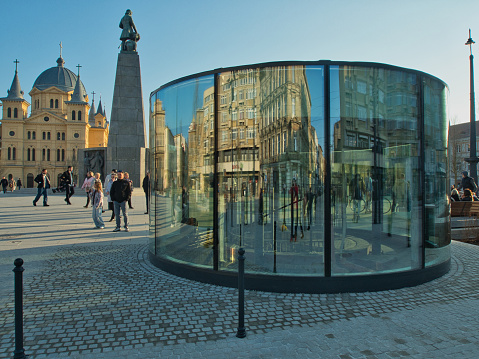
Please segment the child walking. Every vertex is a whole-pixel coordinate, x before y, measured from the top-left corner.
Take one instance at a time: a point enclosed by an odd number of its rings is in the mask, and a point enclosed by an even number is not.
[[[103,200],[103,193],[102,186],[101,182],[95,182],[94,185],[94,189],[92,192],[92,216],[95,226],[100,229],[104,229],[104,223],[102,218]]]

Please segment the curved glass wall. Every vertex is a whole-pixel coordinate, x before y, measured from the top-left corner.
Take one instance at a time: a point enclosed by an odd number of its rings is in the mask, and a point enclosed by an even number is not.
[[[412,284],[438,277],[449,267],[450,221],[446,181],[447,135],[446,102],[447,87],[442,81],[423,73],[381,64],[324,62],[263,64],[216,71],[177,80],[152,93],[150,103],[150,133],[152,188],[150,224],[150,257],[154,263],[167,270],[197,279],[229,285],[220,277],[230,278],[237,270],[237,250],[242,246],[246,251],[246,273],[255,277],[266,289],[286,291],[339,291],[354,288],[343,281],[348,279],[381,278],[378,286],[365,285],[364,290],[394,287],[388,275],[418,273],[418,280],[402,279],[395,286]],[[277,279],[283,280],[283,288],[269,288],[268,283]],[[343,283],[339,289],[330,284],[335,276]],[[440,269],[425,276],[421,274],[429,267]],[[305,284],[295,287],[295,278],[303,278]]]

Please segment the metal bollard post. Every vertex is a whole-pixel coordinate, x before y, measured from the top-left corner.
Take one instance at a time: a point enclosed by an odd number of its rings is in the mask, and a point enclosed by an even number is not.
[[[15,348],[14,355],[13,359],[23,359],[27,358],[23,346],[23,274],[24,268],[21,266],[25,263],[21,258],[17,258],[14,262],[15,268],[13,269],[15,280],[14,278],[15,296]]]
[[[244,324],[244,271],[245,251],[243,248],[239,248],[238,253],[238,288],[239,292],[238,297],[238,316],[239,314],[238,327],[236,337],[241,338],[246,337],[246,332]]]

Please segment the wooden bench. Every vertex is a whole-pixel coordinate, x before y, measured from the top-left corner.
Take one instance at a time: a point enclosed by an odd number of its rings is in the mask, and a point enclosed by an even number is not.
[[[458,202],[451,202],[451,217],[475,217],[479,216],[479,201],[472,202],[466,201],[462,201]]]

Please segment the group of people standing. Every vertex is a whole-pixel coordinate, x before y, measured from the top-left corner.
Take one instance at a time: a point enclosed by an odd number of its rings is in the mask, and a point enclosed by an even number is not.
[[[86,191],[87,201],[84,208],[88,208],[91,202],[92,210],[92,216],[95,228],[104,229],[105,225],[102,217],[105,194],[108,202],[108,209],[112,211],[110,222],[116,219],[116,226],[113,232],[117,232],[121,230],[121,217],[123,217],[124,223],[124,230],[129,233],[128,218],[128,209],[134,209],[131,202],[131,197],[133,190],[133,183],[129,176],[128,172],[118,171],[113,169],[109,175],[105,178],[105,186],[103,189],[100,173],[88,172],[81,188]],[[43,169],[41,173],[34,179],[38,186],[38,191],[33,203],[34,207],[42,195],[43,197],[43,206],[48,206],[48,188],[51,188],[50,181],[47,175],[47,170]],[[73,167],[69,166],[67,170],[60,176],[60,184],[56,190],[61,191],[66,190],[65,201],[67,205],[71,205],[70,198],[74,194]],[[142,186],[146,196],[147,211],[144,213],[148,215],[149,181],[149,174],[148,172],[143,181]]]

